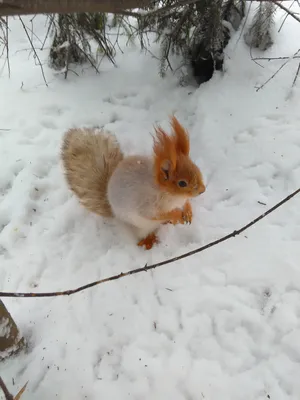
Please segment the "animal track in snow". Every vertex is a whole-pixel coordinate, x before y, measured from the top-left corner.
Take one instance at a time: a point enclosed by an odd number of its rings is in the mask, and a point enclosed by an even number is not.
[[[58,127],[55,121],[54,122],[51,118],[47,119],[45,118],[40,121],[41,126],[47,129],[49,129],[54,130],[58,128]]]
[[[62,116],[65,112],[69,110],[69,108],[65,107],[59,107],[56,105],[50,105],[48,106],[42,107],[41,110],[44,115],[51,117],[55,117]]]

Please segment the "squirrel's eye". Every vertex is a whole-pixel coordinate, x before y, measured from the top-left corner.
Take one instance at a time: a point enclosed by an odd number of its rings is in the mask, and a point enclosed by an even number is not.
[[[183,180],[179,180],[181,181],[178,181],[178,185],[181,187],[186,187],[187,186],[187,182]]]

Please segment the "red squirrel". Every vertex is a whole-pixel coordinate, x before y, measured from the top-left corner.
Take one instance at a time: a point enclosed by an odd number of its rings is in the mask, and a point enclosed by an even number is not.
[[[168,135],[161,127],[156,127],[153,148],[153,156],[124,156],[119,144],[114,134],[89,128],[74,128],[67,131],[64,136],[61,154],[67,183],[82,205],[90,211],[104,217],[113,217],[131,227],[136,234],[138,246],[143,246],[150,250],[157,241],[157,231],[160,225],[167,223],[178,224],[191,223],[193,214],[189,199],[205,192],[205,185],[199,168],[190,158],[190,143],[188,133],[174,116],[171,119],[172,134]]]

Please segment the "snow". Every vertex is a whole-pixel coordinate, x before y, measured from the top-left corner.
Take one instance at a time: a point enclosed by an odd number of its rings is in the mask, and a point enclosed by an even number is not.
[[[7,65],[3,65],[0,86],[0,291],[56,291],[74,288],[89,282],[175,256],[219,238],[242,226],[272,206],[298,187],[300,180],[300,78],[291,89],[299,60],[292,60],[261,90],[255,90],[274,74],[283,61],[251,61],[250,52],[237,33],[227,48],[225,75],[216,74],[213,79],[199,88],[178,86],[175,78],[169,75],[163,80],[159,77],[157,60],[139,51],[138,46],[124,47],[117,59],[118,68],[104,62],[98,75],[88,67],[77,68],[78,76],[70,72],[68,80],[46,67],[47,49],[39,52],[49,86],[44,85],[40,67],[34,59],[18,18],[10,20],[10,80]],[[241,235],[204,252],[146,273],[142,273],[96,287],[73,296],[42,299],[3,299],[29,343],[28,352],[1,364],[0,374],[14,395],[29,380],[23,399],[52,399],[213,400],[299,400],[300,396],[300,266],[300,227],[299,196],[295,198]],[[193,158],[199,165],[205,177],[207,192],[193,201],[194,219],[191,226],[164,226],[160,233],[161,243],[148,252],[141,249],[113,222],[107,222],[83,209],[69,191],[64,180],[59,154],[63,132],[73,126],[100,126],[115,132],[126,154],[151,152],[153,125],[158,122],[168,129],[168,116],[173,112],[190,132]],[[282,15],[278,13],[274,30],[276,39],[273,47],[265,53],[252,51],[252,56],[291,56],[298,50],[299,24],[289,17],[279,34]],[[44,17],[34,17],[34,32],[42,39],[47,30]],[[30,17],[23,17],[28,27]]]

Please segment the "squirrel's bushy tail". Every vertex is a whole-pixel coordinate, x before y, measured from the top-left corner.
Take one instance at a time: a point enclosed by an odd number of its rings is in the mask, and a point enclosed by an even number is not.
[[[118,164],[124,157],[118,142],[113,134],[89,128],[72,128],[67,131],[64,137],[61,151],[61,155],[67,182],[70,188],[77,196],[81,204],[90,211],[105,217],[112,217],[113,215],[110,205],[107,198],[107,190],[108,182]]]

